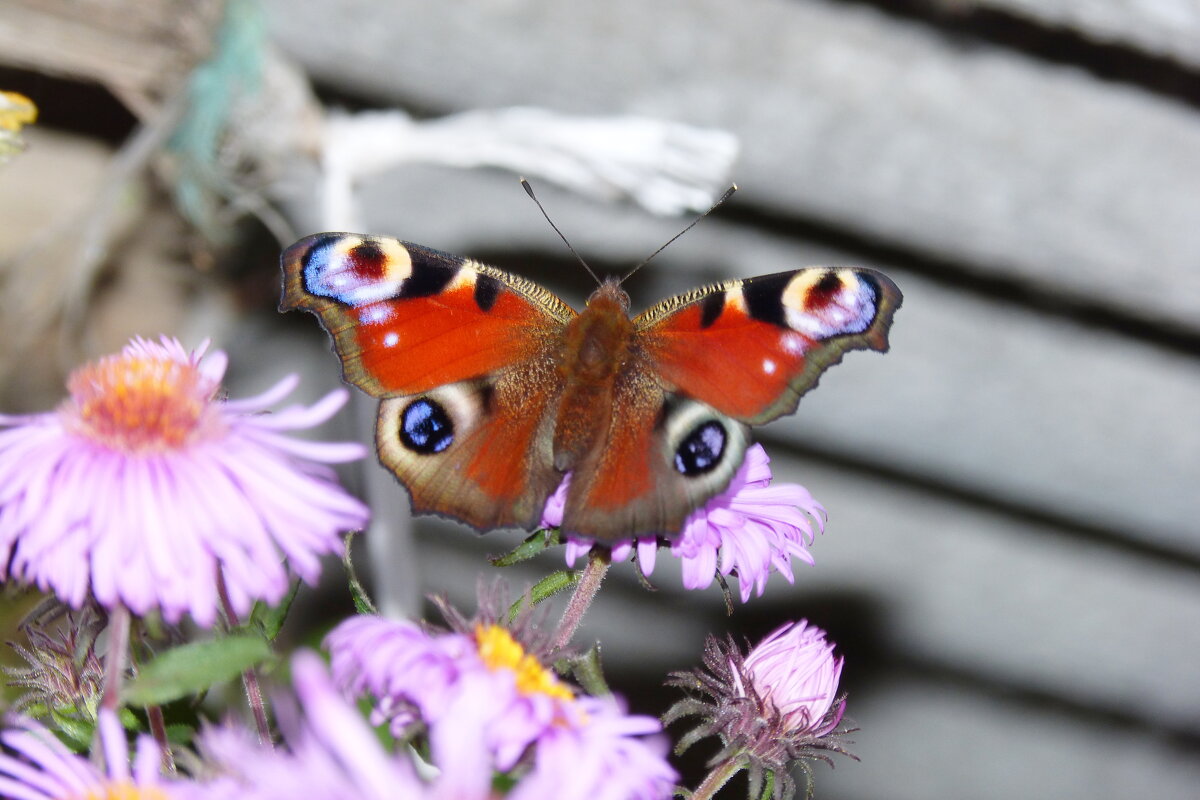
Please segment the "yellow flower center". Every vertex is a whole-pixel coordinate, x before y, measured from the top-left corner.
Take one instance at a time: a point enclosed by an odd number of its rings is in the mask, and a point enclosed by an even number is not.
[[[136,786],[126,781],[121,781],[107,784],[98,790],[90,791],[77,800],[169,800],[169,796],[161,788],[152,786]]]
[[[31,124],[37,120],[37,108],[30,99],[16,92],[0,91],[0,130],[15,132],[25,125]]]
[[[525,695],[540,694],[563,700],[571,700],[574,696],[569,687],[562,683],[533,656],[525,651],[521,644],[516,641],[508,630],[497,625],[477,625],[474,632],[478,653],[490,670],[507,669],[515,674],[518,690]]]
[[[204,422],[213,416],[206,415],[216,387],[194,365],[164,356],[120,354],[106,357],[75,370],[67,383],[72,397],[68,403],[67,418],[74,421],[76,432],[109,447],[135,453],[178,449],[192,441]]]

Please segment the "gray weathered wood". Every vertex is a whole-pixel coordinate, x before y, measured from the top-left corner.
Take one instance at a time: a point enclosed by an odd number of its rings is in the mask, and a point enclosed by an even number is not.
[[[970,263],[972,268],[1198,330],[1200,277],[1194,267],[1200,251],[1200,202],[1193,187],[1200,170],[1200,125],[1193,111],[1138,90],[1096,80],[1081,72],[988,47],[962,48],[922,25],[902,23],[862,6],[768,0],[642,3],[626,0],[564,4],[545,2],[426,4],[336,0],[298,5],[270,0],[273,30],[283,44],[324,83],[383,102],[400,102],[444,110],[523,103],[586,113],[633,112],[728,128],[742,137],[745,154],[737,175],[746,201],[785,215],[796,214],[910,249]]]
[[[1000,10],[1023,16],[1042,24],[1068,28],[1098,42],[1116,44],[1139,49],[1151,54],[1173,58],[1194,68],[1200,65],[1200,5],[1190,0],[972,0],[967,4]]]
[[[951,686],[923,680],[891,679],[867,693],[854,696],[850,714],[862,725],[851,750],[863,759],[859,764],[840,762],[833,771],[817,766],[817,798],[887,798],[891,800],[927,800],[931,798],[971,798],[975,800],[1010,800],[1014,797],[1047,798],[1117,798],[1150,797],[1174,800],[1194,799],[1200,768],[1194,759],[1185,756],[1150,735],[1119,729],[1083,725],[1050,709],[1035,710],[1016,706],[1004,698],[986,697]]]

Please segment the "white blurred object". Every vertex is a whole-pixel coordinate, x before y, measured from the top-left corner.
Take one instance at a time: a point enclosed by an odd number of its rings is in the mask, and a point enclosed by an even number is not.
[[[461,167],[502,167],[523,175],[545,179],[584,194],[610,200],[628,197],[654,214],[669,215],[706,210],[728,185],[739,147],[737,138],[729,132],[642,117],[584,117],[564,115],[538,108],[514,108],[472,111],[420,122],[397,110],[329,115],[323,137],[323,222],[332,229],[355,230],[358,217],[354,188],[357,180],[406,162],[436,163]]]

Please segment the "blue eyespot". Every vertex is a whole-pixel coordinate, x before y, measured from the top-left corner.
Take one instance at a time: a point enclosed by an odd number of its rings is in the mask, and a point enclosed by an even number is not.
[[[726,431],[720,423],[710,419],[692,430],[684,439],[675,453],[675,468],[684,476],[697,476],[711,471],[719,465],[726,447]]]
[[[442,406],[425,397],[413,401],[402,411],[399,435],[404,446],[411,451],[425,455],[443,452],[453,442],[454,434],[452,421]]]

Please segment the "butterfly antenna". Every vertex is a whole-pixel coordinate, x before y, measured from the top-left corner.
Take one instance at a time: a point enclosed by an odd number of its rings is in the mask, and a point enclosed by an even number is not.
[[[688,232],[701,220],[726,202],[739,188],[735,184],[730,186],[716,202],[706,211],[701,214],[686,227],[661,246],[622,277],[618,283],[622,283],[644,266],[676,240]]]
[[[547,221],[553,229],[560,237],[569,250],[578,260],[590,276],[591,275],[598,285],[603,283],[582,257],[573,247],[562,232],[552,220],[536,196],[529,182],[524,177],[520,177],[520,182],[526,192],[537,206]]]

